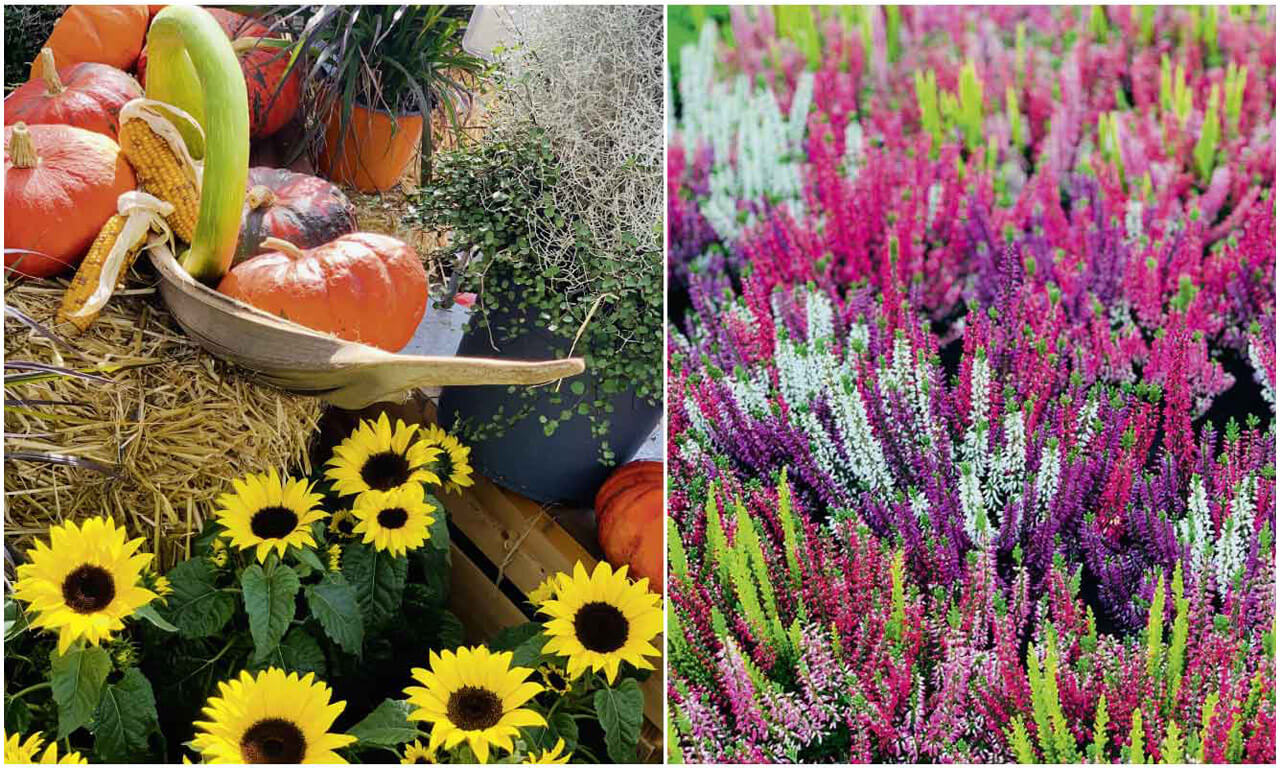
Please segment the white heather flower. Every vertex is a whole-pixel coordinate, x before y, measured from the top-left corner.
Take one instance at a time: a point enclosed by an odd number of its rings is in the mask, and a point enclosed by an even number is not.
[[[965,517],[965,530],[978,549],[984,548],[993,536],[976,474],[970,462],[962,462],[960,466],[959,495],[962,511]]]
[[[1050,505],[1057,494],[1060,482],[1061,463],[1058,450],[1059,442],[1057,438],[1050,438],[1046,442],[1035,481],[1038,511],[1040,520],[1047,519]]]
[[[1246,477],[1235,490],[1229,506],[1229,513],[1222,522],[1215,547],[1214,562],[1219,593],[1224,595],[1237,574],[1243,569],[1248,551],[1248,538],[1252,528],[1254,502],[1252,477]]]
[[[1191,550],[1190,570],[1194,573],[1201,573],[1213,551],[1212,520],[1202,479],[1197,473],[1191,477],[1186,517],[1178,523],[1179,540]]]
[[[851,119],[846,127],[845,140],[845,149],[843,163],[846,176],[850,182],[855,181],[864,159],[864,146],[865,142],[863,129],[856,120]]]

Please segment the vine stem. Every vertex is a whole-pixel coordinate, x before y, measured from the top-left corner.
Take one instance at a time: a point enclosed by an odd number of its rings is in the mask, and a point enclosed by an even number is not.
[[[8,697],[11,700],[17,700],[30,693],[47,688],[51,688],[51,681],[45,681],[27,687]]]

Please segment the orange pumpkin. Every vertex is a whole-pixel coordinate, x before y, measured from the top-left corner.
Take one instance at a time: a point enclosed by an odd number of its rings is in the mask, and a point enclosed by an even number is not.
[[[616,566],[628,565],[634,578],[649,578],[649,587],[660,594],[664,592],[663,575],[663,463],[656,461],[635,461],[624,465],[612,473],[597,493],[595,504],[599,542],[609,562]]]
[[[250,111],[250,134],[254,139],[270,136],[292,120],[297,112],[301,91],[301,67],[295,67],[281,88],[289,62],[288,52],[278,48],[256,45],[257,38],[270,38],[272,33],[268,26],[253,18],[224,9],[207,8],[232,42],[244,74]],[[145,84],[147,53],[144,48],[138,61],[137,70],[139,80]]]
[[[141,87],[130,75],[109,65],[85,62],[60,69],[56,68],[52,49],[46,48],[40,54],[44,62],[42,80],[31,81],[14,90],[4,101],[4,125],[20,122],[31,124],[66,124],[104,134],[115,139],[119,133],[118,113],[124,104],[143,95]]]
[[[66,125],[27,125],[20,123],[4,128],[5,153],[4,210],[5,268],[32,277],[49,277],[77,266],[105,222],[116,213],[118,196],[137,187],[134,173],[115,141],[105,135]],[[19,249],[37,253],[9,253],[8,249]]]
[[[219,291],[258,308],[313,329],[394,352],[404,347],[413,335],[425,311],[428,297],[428,278],[415,249],[395,238],[374,233],[353,233],[306,251],[278,238],[268,238],[262,245],[275,250],[250,258],[232,268],[217,287]]]
[[[122,70],[130,70],[137,60],[144,44],[150,18],[146,5],[71,5],[57,21],[49,38],[43,46],[53,49],[59,66],[66,67],[83,62],[108,64]],[[44,65],[39,57],[32,65],[30,79],[42,78]]]

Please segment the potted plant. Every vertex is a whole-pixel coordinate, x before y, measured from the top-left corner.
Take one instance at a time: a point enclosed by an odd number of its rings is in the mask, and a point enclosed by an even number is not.
[[[305,21],[295,44],[293,66],[308,61],[308,80],[314,87],[308,103],[308,145],[314,147],[318,169],[329,178],[367,192],[384,192],[400,180],[419,152],[429,176],[433,140],[431,114],[438,108],[456,131],[460,104],[471,98],[466,83],[484,72],[486,62],[462,49],[462,35],[470,15],[470,6],[312,6],[284,11],[283,17]]]
[[[522,358],[584,356],[586,374],[558,384],[522,389],[502,387],[445,388],[440,400],[441,423],[465,436],[479,472],[538,501],[589,504],[614,465],[628,460],[650,435],[662,414],[662,143],[662,60],[661,9],[527,8],[517,20],[529,32],[495,75],[496,93],[485,143],[437,156],[433,182],[418,195],[417,222],[453,231],[451,249],[470,255],[459,279],[463,290],[476,292],[478,300],[457,354]]]

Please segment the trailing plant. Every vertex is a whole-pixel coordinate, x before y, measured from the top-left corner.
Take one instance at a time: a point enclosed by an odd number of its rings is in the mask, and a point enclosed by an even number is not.
[[[661,16],[651,8],[531,9],[524,39],[502,64],[490,141],[440,157],[434,184],[422,192],[414,222],[452,230],[451,250],[470,255],[461,284],[480,295],[472,326],[486,329],[496,347],[532,331],[550,334],[558,345],[556,355],[583,355],[592,381],[575,381],[550,393],[532,388],[515,393],[513,408],[486,423],[463,427],[472,442],[493,437],[530,414],[535,400],[547,397],[562,410],[541,423],[548,436],[571,419],[588,419],[603,462],[612,465],[617,458],[606,440],[614,396],[627,393],[652,405],[661,398],[661,145],[656,139],[661,113]]]

